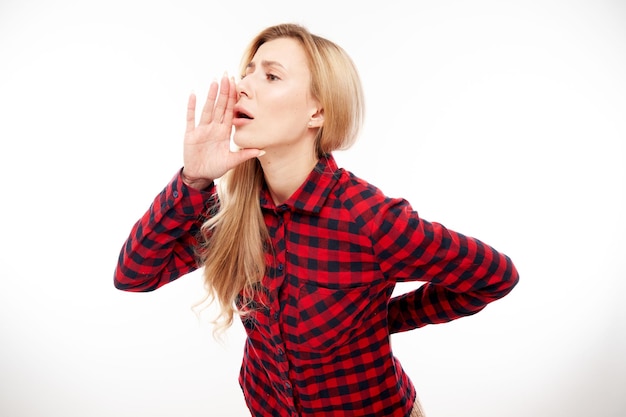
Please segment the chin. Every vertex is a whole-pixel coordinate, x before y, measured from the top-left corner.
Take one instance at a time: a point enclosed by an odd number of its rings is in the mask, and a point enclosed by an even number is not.
[[[242,149],[249,148],[261,148],[260,146],[260,142],[249,137],[246,137],[246,135],[238,135],[236,132],[232,140],[234,144],[238,147]]]

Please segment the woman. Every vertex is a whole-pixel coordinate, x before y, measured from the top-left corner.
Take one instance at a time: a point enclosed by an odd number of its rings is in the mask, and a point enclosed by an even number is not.
[[[231,326],[234,316],[241,316],[247,335],[239,380],[248,406],[253,416],[422,416],[414,387],[391,350],[389,334],[474,314],[511,291],[519,277],[509,258],[481,242],[420,218],[406,200],[389,198],[373,186],[337,166],[331,152],[348,147],[356,137],[364,113],[360,80],[351,60],[339,46],[296,25],[286,24],[267,28],[254,39],[243,58],[242,80],[237,84],[226,76],[212,84],[197,126],[195,119],[196,98],[189,98],[184,146],[184,165],[133,228],[121,252],[115,274],[115,287],[129,291],[151,291],[201,266],[210,296],[221,304],[220,328]],[[417,290],[391,299],[396,281],[424,281]],[[230,133],[234,125],[233,141],[241,150],[230,151]]]

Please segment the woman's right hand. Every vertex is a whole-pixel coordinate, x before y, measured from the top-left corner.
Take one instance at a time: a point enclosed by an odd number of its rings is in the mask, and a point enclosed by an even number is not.
[[[226,74],[222,77],[220,85],[215,80],[211,83],[206,101],[197,126],[195,122],[196,96],[191,94],[188,101],[186,130],[184,140],[184,167],[182,173],[183,181],[189,186],[199,189],[205,188],[214,180],[222,176],[228,171],[244,161],[261,155],[262,151],[258,149],[243,149],[237,152],[230,152],[230,140],[232,129],[233,109],[237,99],[237,94],[234,78],[229,78]]]

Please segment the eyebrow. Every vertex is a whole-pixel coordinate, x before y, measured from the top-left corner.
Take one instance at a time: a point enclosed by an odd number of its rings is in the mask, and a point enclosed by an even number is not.
[[[281,63],[277,61],[267,60],[262,60],[261,62],[261,66],[265,68],[270,67],[279,67],[285,69],[285,68]],[[253,69],[256,67],[256,63],[255,63],[251,61],[246,67],[246,68]]]

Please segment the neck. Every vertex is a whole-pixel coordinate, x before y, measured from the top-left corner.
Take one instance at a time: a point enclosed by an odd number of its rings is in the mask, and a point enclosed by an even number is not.
[[[304,182],[317,163],[318,159],[312,147],[295,152],[292,151],[284,153],[268,150],[266,154],[259,158],[262,166],[266,183],[274,202],[277,206],[288,200],[293,194]]]

